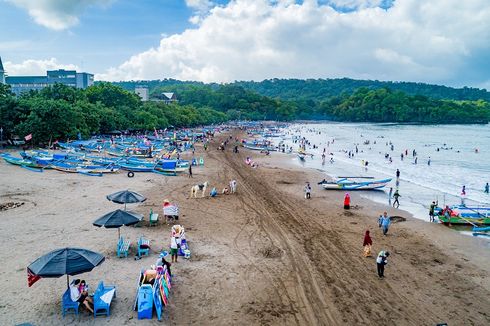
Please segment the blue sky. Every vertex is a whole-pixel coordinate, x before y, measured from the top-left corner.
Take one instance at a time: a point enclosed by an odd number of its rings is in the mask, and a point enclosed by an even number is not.
[[[46,69],[69,68],[95,73],[98,80],[174,79],[226,82],[237,80],[260,80],[268,78],[350,78],[425,82],[455,86],[490,87],[490,0],[484,0],[242,0],[0,0],[0,55],[10,75],[25,75],[42,74]]]
[[[80,22],[76,25],[63,30],[54,30],[35,23],[26,10],[11,3],[0,0],[0,54],[4,61],[20,62],[29,59],[39,60],[54,57],[61,63],[76,65],[90,71],[101,71],[114,64],[121,63],[131,55],[157,45],[163,33],[169,35],[181,32],[192,25],[188,20],[194,11],[181,0],[118,0],[106,6],[93,6],[83,11],[79,16]]]

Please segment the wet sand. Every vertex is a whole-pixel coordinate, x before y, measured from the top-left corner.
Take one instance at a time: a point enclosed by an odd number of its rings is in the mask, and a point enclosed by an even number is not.
[[[345,211],[342,206],[343,192],[322,191],[315,183],[324,177],[319,171],[302,169],[291,164],[291,156],[277,153],[268,157],[244,150],[234,155],[230,146],[224,153],[211,146],[206,154],[199,146],[196,154],[205,156],[205,168],[193,168],[194,178],[190,180],[186,175],[174,177],[140,173],[130,179],[123,173],[98,178],[51,171],[36,173],[0,162],[0,205],[9,202],[25,203],[18,207],[0,211],[1,279],[0,324],[10,325],[28,322],[36,325],[93,324],[93,317],[83,309],[79,318],[72,315],[62,318],[60,299],[66,285],[65,278],[41,280],[27,288],[26,266],[42,254],[63,246],[79,246],[103,253],[107,260],[92,272],[81,275],[94,290],[99,280],[118,286],[118,296],[112,304],[110,318],[98,317],[97,322],[115,325],[129,325],[140,323],[132,310],[139,270],[154,263],[159,251],[169,247],[170,226],[161,223],[156,227],[123,227],[120,232],[134,243],[141,234],[152,240],[151,256],[134,261],[134,244],[131,258],[116,258],[117,230],[92,227],[94,219],[121,206],[105,200],[105,195],[126,188],[143,193],[149,200],[127,208],[148,216],[150,209],[161,213],[161,202],[166,198],[178,203],[181,209],[181,222],[186,229],[192,256],[190,260],[179,259],[172,267],[174,277],[169,306],[165,308],[163,324],[174,325],[296,325],[434,325],[443,321],[453,325],[488,325],[490,321],[490,271],[488,242],[460,234],[440,225],[425,223],[400,210],[388,209],[389,214],[404,217],[406,221],[392,224],[388,236],[384,237],[377,226],[377,216],[387,207],[360,198],[358,194],[352,194],[353,209]],[[391,251],[384,281],[377,278],[375,259],[362,257],[362,240],[365,229],[371,229],[374,254],[381,250]],[[239,181],[236,195],[189,199],[191,185],[207,181],[220,190],[232,179]],[[303,199],[303,185],[309,180],[313,187],[312,200]],[[253,169],[243,163],[247,155],[259,161],[259,169]],[[159,324],[155,319],[144,324]]]

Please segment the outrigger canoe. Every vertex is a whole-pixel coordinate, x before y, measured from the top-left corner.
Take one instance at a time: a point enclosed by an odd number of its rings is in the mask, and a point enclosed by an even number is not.
[[[443,214],[444,209],[439,207],[435,209],[435,214],[437,214],[439,221],[445,224],[463,224],[486,225],[490,225],[490,207],[476,207],[460,205],[455,205],[450,207],[448,216],[445,214]]]
[[[334,181],[324,181],[320,182],[324,189],[329,190],[376,190],[381,189],[387,185],[392,179],[391,178],[378,180],[360,181],[353,179],[345,178],[341,178]]]

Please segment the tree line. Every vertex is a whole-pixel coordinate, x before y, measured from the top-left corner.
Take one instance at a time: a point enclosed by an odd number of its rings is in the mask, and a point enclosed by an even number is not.
[[[122,88],[108,83],[99,83],[86,89],[77,89],[60,84],[47,87],[39,91],[32,91],[25,93],[18,97],[11,93],[8,85],[0,84],[0,126],[3,130],[4,139],[16,136],[23,137],[32,133],[33,142],[40,143],[46,143],[57,140],[76,139],[79,135],[85,139],[92,135],[108,133],[115,130],[149,130],[171,128],[189,127],[225,122],[227,118],[226,114],[206,107],[196,107],[189,105],[172,104],[168,105],[161,102],[142,102],[137,95]]]

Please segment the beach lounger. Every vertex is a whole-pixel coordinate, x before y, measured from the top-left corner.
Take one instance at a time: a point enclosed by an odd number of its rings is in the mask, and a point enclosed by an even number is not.
[[[65,315],[69,313],[73,313],[77,315],[78,317],[79,309],[79,302],[75,302],[71,300],[70,291],[69,287],[64,293],[62,297],[62,311],[63,319]],[[69,311],[72,309],[74,311]]]
[[[112,301],[116,296],[116,287],[112,285],[104,285],[103,281],[101,281],[98,286],[95,292],[93,297],[94,305],[94,318],[99,315],[103,315],[110,316],[110,305]]]
[[[156,226],[158,224],[158,220],[159,214],[157,213],[150,213],[149,218],[149,226]]]
[[[131,243],[129,239],[125,241],[123,237],[120,237],[117,248],[117,257],[121,257],[123,254],[125,258],[126,256],[127,258],[128,254]]]
[[[140,237],[138,240],[138,249],[137,253],[138,257],[141,257],[143,255],[149,255],[150,245],[150,240],[143,238],[145,237]]]

